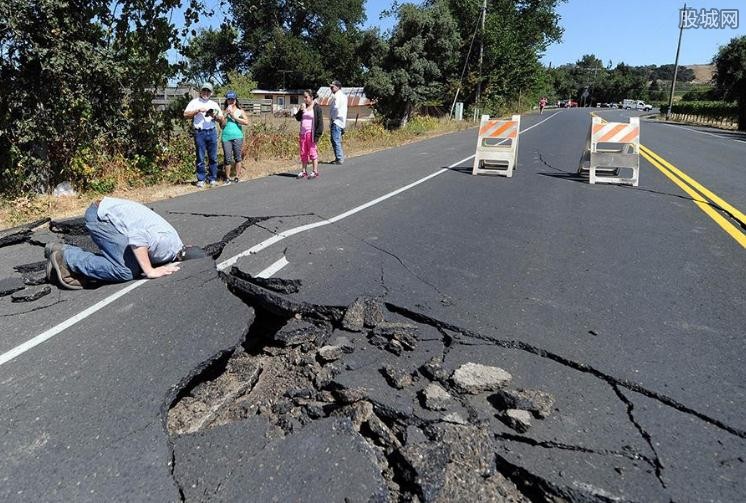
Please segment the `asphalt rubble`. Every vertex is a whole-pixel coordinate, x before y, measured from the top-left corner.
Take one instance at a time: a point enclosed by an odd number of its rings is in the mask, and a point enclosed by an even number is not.
[[[236,267],[220,274],[229,291],[253,310],[254,322],[234,348],[206,362],[167,394],[165,423],[172,452],[171,473],[184,501],[243,501],[249,493],[254,501],[436,502],[457,501],[543,502],[686,501],[686,483],[677,499],[658,452],[668,446],[653,439],[640,417],[664,406],[676,424],[698,425],[697,436],[706,429],[715,458],[721,446],[743,442],[744,433],[662,395],[527,344],[480,335],[376,298],[360,296],[347,306],[316,305],[297,300],[303,282],[298,280],[256,278]],[[0,247],[24,243],[41,246],[54,239],[95,251],[81,219],[49,223],[48,230],[37,229],[47,221],[0,232]],[[18,275],[0,280],[0,295],[12,296],[12,302],[32,302],[50,293],[43,261],[15,266]],[[261,219],[249,219],[218,242],[204,248],[216,260],[227,244]],[[744,461],[740,457],[721,478],[724,496],[740,492],[740,484],[727,482],[743,470]]]

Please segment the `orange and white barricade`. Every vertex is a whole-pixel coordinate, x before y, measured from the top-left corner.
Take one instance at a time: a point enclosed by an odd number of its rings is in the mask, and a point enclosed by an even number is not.
[[[513,115],[511,119],[490,119],[488,115],[483,115],[481,119],[472,175],[493,174],[511,177],[517,162],[517,157],[520,127],[520,115]]]
[[[593,116],[585,151],[580,163],[578,174],[589,176],[589,184],[604,183],[625,184],[637,186],[639,182],[639,160],[640,128],[639,117],[631,117],[629,123],[613,122],[605,122],[601,117]]]

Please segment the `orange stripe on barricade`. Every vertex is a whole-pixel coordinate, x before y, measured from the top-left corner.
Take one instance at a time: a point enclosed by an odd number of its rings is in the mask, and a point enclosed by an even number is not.
[[[597,123],[599,124],[593,124],[593,133],[594,135],[598,133],[604,126],[604,124],[603,124]]]
[[[509,122],[504,122],[500,127],[493,132],[488,135],[489,137],[494,138],[500,138],[502,133],[511,128],[515,125],[512,121],[507,121]]]
[[[632,132],[627,135],[620,140],[619,143],[632,143],[632,141],[638,139],[639,137],[639,129],[635,128]]]
[[[480,128],[479,135],[480,136],[484,136],[486,132],[493,128],[496,125],[501,121],[488,121],[484,126]]]
[[[598,142],[606,142],[612,138],[622,130],[629,126],[625,124],[618,124],[609,131],[600,138],[597,139]]]

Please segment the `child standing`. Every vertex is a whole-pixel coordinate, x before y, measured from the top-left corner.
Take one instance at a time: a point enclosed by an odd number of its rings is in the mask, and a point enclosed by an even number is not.
[[[298,178],[303,178],[312,179],[319,176],[318,167],[317,143],[323,132],[323,120],[322,111],[320,105],[314,101],[314,92],[308,89],[304,91],[303,102],[303,107],[295,113],[295,117],[300,123],[299,145],[300,155],[302,166],[302,171],[298,174]],[[309,160],[312,160],[313,170],[310,174],[307,169]]]

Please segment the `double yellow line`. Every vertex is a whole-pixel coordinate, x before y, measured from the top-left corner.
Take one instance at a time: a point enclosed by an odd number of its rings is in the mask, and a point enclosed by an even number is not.
[[[721,210],[727,213],[742,226],[746,226],[746,216],[736,208],[731,205],[651,150],[641,144],[640,149],[641,155],[675,184],[691,197],[694,203],[707,215],[715,221],[718,225],[744,248],[746,248],[746,235],[712,206],[715,205]]]
[[[746,227],[746,216],[740,211],[715,194],[644,145],[640,144],[640,152],[643,157],[692,198],[693,202],[744,248],[746,248],[746,234],[730,221],[723,216],[717,209],[729,214],[732,219],[738,222],[742,227]],[[590,112],[591,116],[597,116],[594,112]],[[601,118],[603,122],[607,122],[605,118]],[[714,208],[714,204],[718,209]]]

